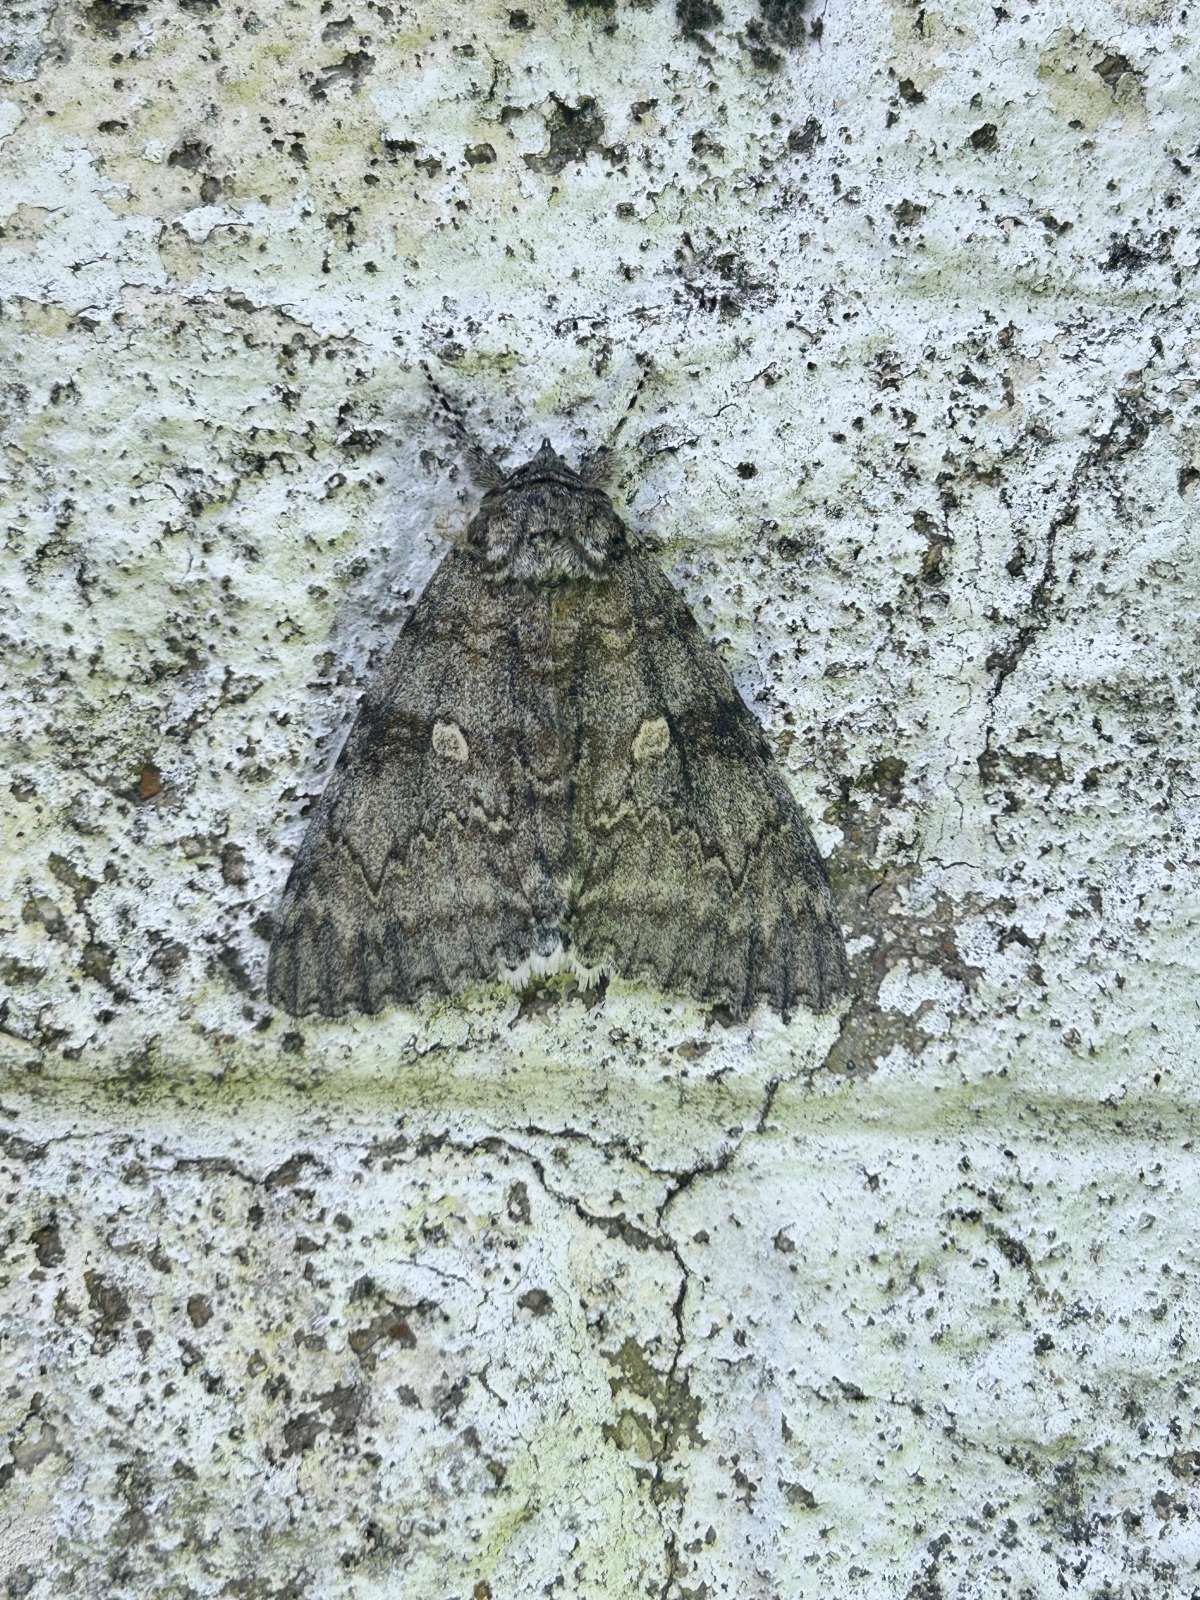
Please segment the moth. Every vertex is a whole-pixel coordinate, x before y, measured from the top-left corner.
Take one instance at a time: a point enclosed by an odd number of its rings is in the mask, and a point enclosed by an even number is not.
[[[846,958],[825,871],[804,817],[773,761],[762,731],[682,597],[627,530],[593,473],[573,470],[545,440],[536,455],[510,473],[486,466],[487,489],[463,539],[444,556],[364,699],[292,866],[275,925],[268,966],[269,999],[294,1015],[364,1013],[489,981],[526,982],[530,975],[568,967],[588,979],[607,974],[744,1015],[763,1000],[786,1018],[798,1003],[823,1011],[847,988]]]

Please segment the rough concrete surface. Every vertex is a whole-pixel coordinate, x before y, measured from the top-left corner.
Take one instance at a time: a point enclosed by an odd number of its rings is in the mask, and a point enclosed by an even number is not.
[[[1200,1593],[1197,1234],[1196,504],[1200,491],[1200,61],[1187,7],[1145,0],[949,5],[726,0],[408,6],[375,0],[15,0],[0,17],[0,403],[3,461],[0,1209],[0,1594],[169,1600],[524,1600],[535,1597],[1173,1600]],[[518,455],[547,434],[566,454],[620,431],[616,495],[718,643],[827,851],[857,977],[844,1013],[741,1023],[615,983],[599,996],[559,983],[341,1023],[295,1022],[264,1005],[265,937],[290,861],[359,694],[474,496],[429,396],[422,360],[486,444]]]

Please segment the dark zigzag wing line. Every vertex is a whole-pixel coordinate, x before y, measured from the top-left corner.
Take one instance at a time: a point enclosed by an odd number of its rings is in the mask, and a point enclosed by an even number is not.
[[[570,744],[577,753],[571,835],[574,892],[567,923],[579,960],[744,1014],[760,996],[786,1015],[797,1000],[823,1010],[846,986],[845,954],[822,864],[803,816],[774,765],[759,726],[677,591],[653,563],[633,551],[614,562],[608,582],[564,603],[576,607],[574,646],[582,666],[572,674]]]
[[[554,947],[563,911],[565,808],[553,682],[548,671],[547,600],[529,587],[488,580],[469,557],[454,551],[445,558],[422,595],[378,677],[368,691],[305,835],[281,904],[268,969],[268,996],[295,1015],[375,1011],[389,1001],[412,1002],[424,993],[448,993]]]

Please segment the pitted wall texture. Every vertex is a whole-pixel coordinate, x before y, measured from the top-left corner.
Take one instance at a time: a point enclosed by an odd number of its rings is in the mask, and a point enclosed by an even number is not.
[[[1187,8],[1168,4],[812,5],[777,0],[463,6],[212,0],[20,0],[0,17],[0,389],[4,797],[0,906],[0,1589],[6,1600],[532,1600],[537,1597],[1175,1600],[1200,1588],[1196,1350],[1196,504],[1200,489],[1200,340],[1195,313],[1200,64]],[[619,432],[616,497],[717,642],[828,854],[856,976],[844,1013],[738,1023],[632,987],[498,991],[347,1023],[295,1022],[263,1003],[266,936],[290,860],[362,689],[473,499],[457,443],[436,415],[422,360],[486,445],[519,456],[546,434],[567,455]]]

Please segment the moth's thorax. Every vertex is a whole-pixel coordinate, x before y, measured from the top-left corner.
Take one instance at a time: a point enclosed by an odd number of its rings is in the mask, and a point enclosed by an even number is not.
[[[572,469],[544,442],[536,456],[506,477],[503,483],[489,491],[468,529],[466,545],[491,576],[535,582],[598,576],[624,537],[624,527],[604,492]]]

